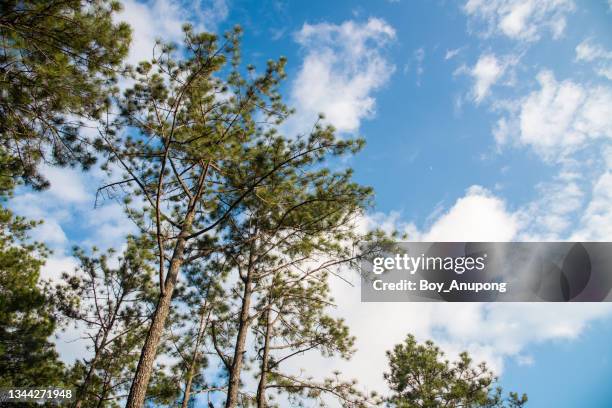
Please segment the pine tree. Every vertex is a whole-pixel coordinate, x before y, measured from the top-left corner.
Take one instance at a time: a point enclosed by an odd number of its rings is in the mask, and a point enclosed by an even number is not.
[[[308,162],[286,170],[282,177],[272,177],[263,189],[254,196],[244,200],[240,217],[230,217],[229,233],[223,240],[234,243],[226,253],[229,266],[237,269],[239,278],[235,292],[241,295],[237,298],[236,325],[236,336],[228,370],[229,380],[226,407],[234,407],[237,403],[245,351],[247,334],[256,319],[280,303],[302,294],[302,319],[292,335],[308,337],[309,326],[321,323],[320,303],[326,303],[326,283],[328,271],[340,264],[350,264],[358,259],[350,243],[357,239],[352,226],[367,204],[370,190],[350,182],[351,171],[331,173],[326,169],[310,169]],[[340,330],[337,337],[320,346],[347,348],[344,341],[349,341],[346,331]],[[261,297],[268,298],[269,304],[254,311],[255,301]],[[260,165],[266,166],[266,159],[262,157]],[[303,320],[310,315],[311,321]]]
[[[73,273],[63,273],[63,283],[57,285],[54,297],[59,308],[69,320],[81,333],[92,353],[91,358],[78,361],[74,366],[71,374],[76,392],[75,407],[100,407],[117,400],[129,384],[137,361],[137,353],[142,345],[146,332],[143,328],[150,319],[150,310],[155,299],[156,287],[153,280],[152,255],[149,244],[143,239],[129,237],[125,251],[119,258],[111,248],[108,253],[88,255],[81,249],[75,249],[75,256],[79,261],[79,266]]]
[[[292,165],[267,180],[264,188],[257,189],[256,194],[244,198],[235,214],[228,216],[228,224],[221,241],[230,244],[222,253],[225,259],[224,266],[234,272],[225,274],[236,280],[232,290],[234,303],[224,315],[214,316],[217,323],[212,326],[234,350],[228,353],[216,340],[216,333],[211,333],[214,346],[228,373],[226,407],[236,407],[240,398],[241,376],[244,369],[248,332],[255,328],[263,345],[257,354],[261,356],[259,391],[256,397],[258,406],[266,406],[265,390],[272,387],[314,398],[326,391],[345,401],[359,398],[352,385],[332,380],[322,384],[283,375],[277,366],[287,358],[311,350],[317,350],[325,354],[349,357],[352,339],[342,321],[328,316],[325,309],[332,303],[328,293],[328,278],[339,267],[357,269],[359,260],[386,242],[378,231],[359,235],[355,224],[369,203],[371,190],[352,182],[350,170],[331,172],[316,160],[307,160]],[[248,178],[250,173],[263,173],[277,160],[270,152],[268,143],[251,149],[260,157],[252,163],[246,162],[236,167],[238,178]],[[287,140],[271,132],[269,143],[277,146],[276,151],[301,149],[313,140]],[[287,351],[271,368],[270,363],[270,345],[273,340],[277,352]],[[357,139],[336,150],[336,154],[353,151],[361,145]],[[314,130],[333,139],[333,128],[315,124]],[[374,240],[366,252],[357,250],[357,242]],[[275,379],[269,385],[268,378]],[[281,348],[277,342],[284,342]]]
[[[362,145],[361,141],[335,139],[333,128],[317,126],[305,138],[289,139],[278,135],[275,128],[291,112],[281,102],[277,87],[284,76],[284,60],[270,61],[264,71],[258,74],[253,67],[247,67],[246,76],[241,75],[238,47],[239,29],[227,34],[221,44],[215,35],[197,34],[187,25],[184,47],[178,53],[173,46],[160,45],[160,53],[150,62],[141,64],[133,73],[134,86],[118,99],[119,117],[102,131],[103,146],[111,155],[109,169],[120,168],[126,177],[107,186],[104,191],[126,192],[126,198],[139,200],[129,213],[145,233],[150,234],[157,243],[160,295],[127,402],[128,407],[142,406],[160,340],[164,331],[181,269],[237,243],[222,237],[232,221],[240,218],[244,200],[268,196],[266,190],[271,179],[294,187],[280,192],[298,191],[299,186],[298,169],[318,166],[326,158],[358,150]],[[338,220],[356,207],[362,207],[371,191],[347,182],[350,173],[328,177],[317,189],[345,189],[348,196],[336,199],[337,214],[330,214],[331,219]],[[298,219],[291,213],[283,222],[307,224],[316,220]],[[322,201],[317,204],[324,213],[327,209],[326,203]],[[340,199],[346,200],[347,208],[337,207]],[[303,245],[316,245],[314,241],[305,240]]]
[[[338,356],[347,360],[352,356],[354,340],[342,319],[330,316],[328,311],[333,305],[333,300],[329,295],[327,266],[304,268],[302,273],[278,273],[272,278],[268,289],[256,308],[262,312],[254,329],[256,348],[254,360],[259,363],[258,382],[255,403],[258,408],[268,407],[267,393],[275,390],[278,394],[285,393],[294,406],[301,406],[304,400],[318,400],[318,406],[325,406],[327,399],[332,398],[344,406],[368,406],[377,404],[380,400],[376,395],[366,395],[358,390],[356,380],[342,380],[339,372],[334,372],[332,377],[317,380],[307,374],[297,375],[283,372],[282,367],[293,358],[302,357],[313,352],[326,357]]]
[[[0,3],[0,145],[11,158],[2,169],[2,177],[19,177],[37,188],[44,188],[48,183],[36,168],[41,160],[60,165],[80,163],[84,168],[90,167],[95,159],[95,151],[89,148],[93,142],[82,130],[84,121],[96,119],[103,108],[108,104],[109,88],[115,80],[123,59],[127,54],[130,38],[130,30],[127,24],[115,24],[112,19],[121,6],[115,0],[67,0],[63,1],[7,0]]]
[[[56,319],[49,297],[48,288],[39,281],[40,269],[44,264],[48,251],[44,244],[29,241],[28,232],[38,223],[16,216],[4,206],[6,199],[12,193],[13,183],[12,178],[1,178],[0,183],[0,387],[20,387],[53,386],[62,385],[64,368],[58,357],[53,344],[48,339],[55,331]],[[7,157],[0,153],[0,167]]]
[[[501,387],[495,387],[496,378],[484,362],[474,366],[472,358],[465,352],[461,353],[457,361],[451,362],[444,358],[444,354],[432,341],[427,341],[423,344],[418,344],[413,335],[408,335],[404,342],[395,346],[393,350],[387,352],[391,372],[383,374],[394,394],[388,399],[392,406],[400,408],[434,408],[443,407],[500,408],[504,407],[513,408],[523,407],[527,401],[527,396],[511,392],[507,397],[503,397]]]

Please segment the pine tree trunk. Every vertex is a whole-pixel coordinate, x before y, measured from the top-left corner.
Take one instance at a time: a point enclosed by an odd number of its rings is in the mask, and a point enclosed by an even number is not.
[[[269,352],[271,333],[271,324],[270,320],[271,310],[271,305],[269,305],[267,310],[266,321],[266,327],[263,350],[261,367],[260,372],[261,370],[258,386],[256,398],[257,406],[259,408],[266,408],[267,404],[265,391],[267,384],[267,379],[269,356]]]
[[[249,316],[252,291],[252,272],[249,266],[245,282],[239,324],[234,354],[229,374],[229,380],[226,404],[225,405],[226,408],[236,408],[238,401],[238,393],[240,385],[240,377],[242,368],[248,330],[250,324],[250,320]]]
[[[195,367],[197,363],[197,357],[200,344],[207,325],[208,319],[206,315],[206,302],[202,313],[198,332],[192,358],[187,376],[183,399],[181,407],[183,408],[187,408],[190,396],[193,379],[195,371]],[[209,312],[208,316],[211,314]]]
[[[159,301],[155,310],[152,320],[140,357],[139,361],[130,390],[125,408],[140,408],[143,406],[159,344],[170,309],[172,296],[178,277],[179,271],[183,261],[186,239],[189,233],[195,215],[195,211],[190,211],[186,217],[183,226],[176,243],[164,285],[164,291],[160,295]]]
[[[110,389],[110,382],[111,380],[107,377],[104,382],[101,394],[98,401],[96,408],[103,408],[106,399],[109,391]]]
[[[90,365],[85,378],[78,391],[78,396],[73,407],[77,408],[81,408],[83,401],[88,390],[90,381],[98,361],[102,350],[98,348],[95,353],[93,358],[90,362]]]

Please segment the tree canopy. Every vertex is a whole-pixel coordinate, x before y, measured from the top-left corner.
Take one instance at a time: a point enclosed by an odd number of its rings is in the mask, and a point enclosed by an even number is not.
[[[131,31],[127,24],[114,22],[113,17],[120,9],[120,3],[114,0],[68,0],[58,1],[22,0],[9,0],[0,2],[0,146],[11,158],[2,169],[2,176],[18,177],[37,188],[45,188],[48,183],[37,167],[42,161],[59,165],[78,164],[88,169],[96,160],[92,135],[84,131],[85,121],[98,119],[101,110],[108,106],[110,91],[128,51]]]
[[[10,179],[4,181],[0,195],[0,387],[21,387],[59,384],[63,382],[63,366],[59,360],[53,344],[48,338],[54,334],[56,321],[48,296],[47,289],[41,286],[39,281],[41,268],[49,251],[43,244],[29,240],[28,233],[37,223],[18,216],[4,206],[7,197],[11,192],[12,184]]]
[[[475,364],[467,352],[461,352],[458,360],[451,362],[444,357],[444,352],[430,340],[420,345],[413,335],[408,335],[404,342],[396,345],[392,350],[387,352],[390,372],[384,374],[392,393],[388,401],[397,408],[435,408],[450,407],[489,408],[500,407],[516,408],[524,406],[527,401],[527,396],[511,392],[507,397],[503,397],[501,387],[495,387],[497,379],[485,363]]]

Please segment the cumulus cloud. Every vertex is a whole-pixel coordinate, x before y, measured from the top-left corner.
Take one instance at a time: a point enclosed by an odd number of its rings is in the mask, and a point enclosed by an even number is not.
[[[521,365],[537,364],[537,356],[526,355],[526,349],[530,346],[553,340],[570,341],[577,338],[594,321],[612,316],[612,304],[482,303],[360,303],[359,277],[352,274],[353,287],[338,279],[332,282],[332,290],[337,306],[335,313],[344,318],[355,336],[357,352],[350,361],[324,359],[312,355],[292,362],[296,371],[300,366],[322,376],[337,370],[357,379],[365,390],[387,391],[382,375],[388,367],[385,353],[411,333],[421,341],[431,339],[438,343],[452,360],[460,352],[466,350],[478,361],[486,360],[498,374],[502,373],[506,361],[511,358]],[[426,228],[420,229],[413,223],[403,222],[398,213],[368,215],[363,221],[365,227],[379,226],[388,231],[408,232],[409,240],[422,241],[509,241],[517,239],[523,232],[523,209],[510,210],[504,199],[479,186],[473,186],[448,209],[439,213]]]
[[[359,127],[362,120],[375,114],[375,100],[373,93],[386,83],[394,70],[394,65],[384,56],[383,48],[395,39],[395,30],[382,19],[370,18],[366,23],[347,21],[338,25],[327,23],[313,24],[304,24],[300,31],[294,37],[305,53],[303,62],[291,89],[291,100],[298,113],[293,120],[294,124],[310,127],[320,112],[324,112],[328,121],[342,132],[355,132]]]
[[[612,87],[589,82],[582,83],[571,80],[557,80],[551,71],[541,70],[537,76],[537,87],[523,97],[505,101],[497,106],[508,113],[498,119],[492,130],[498,148],[508,144],[530,149],[546,162],[558,167],[558,175],[549,181],[537,185],[538,198],[524,205],[521,211],[523,219],[528,220],[519,236],[520,240],[608,240],[612,221],[608,208],[612,208],[612,198],[606,191],[612,159]],[[589,61],[605,58],[605,51],[591,42],[584,42],[576,48],[576,61]],[[589,159],[583,156],[589,152]]]
[[[549,31],[554,39],[559,38],[563,33],[567,24],[566,18],[568,14],[575,10],[575,6],[572,0],[468,0],[463,7],[464,12],[475,22],[482,23],[486,26],[484,35],[500,34],[512,39],[530,42],[538,40],[545,31]]]
[[[441,214],[430,227],[428,231],[422,234],[421,240],[426,241],[476,241],[480,240],[493,241],[511,241],[519,229],[519,221],[516,215],[508,210],[504,201],[493,195],[490,191],[479,186],[472,186],[467,191],[464,197],[458,199],[451,209]]]
[[[402,219],[400,213],[396,212],[384,213],[380,212],[368,214],[360,219],[359,226],[362,232],[376,228],[380,229],[388,233],[397,232],[401,235],[405,235],[409,241],[439,241],[443,242],[464,241],[511,241],[517,234],[521,227],[519,212],[510,210],[504,200],[496,196],[489,190],[481,186],[473,185],[466,190],[465,194],[461,197],[449,208],[445,210],[441,205],[428,219],[426,227],[422,228],[411,222]]]
[[[516,101],[517,113],[500,119],[493,133],[500,144],[512,140],[522,145],[531,147],[546,160],[563,160],[571,153],[584,146],[591,140],[612,138],[612,89],[608,87],[581,84],[568,80],[558,82],[552,72],[544,70],[539,73],[537,77],[540,89],[529,93],[526,97]]]

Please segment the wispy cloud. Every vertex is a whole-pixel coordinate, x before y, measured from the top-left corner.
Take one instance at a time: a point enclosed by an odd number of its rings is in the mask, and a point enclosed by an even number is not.
[[[454,75],[469,75],[473,80],[473,84],[469,97],[477,104],[481,103],[490,95],[492,87],[505,77],[512,77],[511,72],[511,68],[518,64],[521,56],[509,55],[502,57],[498,57],[491,52],[487,52],[480,55],[478,59],[474,65],[470,67],[462,65],[455,71]],[[506,81],[507,85],[513,81]]]
[[[610,51],[605,48],[591,39],[586,39],[576,46],[575,50],[576,54],[575,60],[578,62],[587,63],[592,63],[595,71],[599,75],[608,79],[608,80],[612,80],[612,51]]]
[[[575,10],[575,6],[572,0],[468,0],[463,7],[464,12],[472,19],[471,23],[477,31],[486,36],[495,34],[505,36],[515,40],[531,42],[539,39],[544,32],[550,32],[553,38],[558,38],[563,34],[567,24],[567,15]],[[480,29],[479,23],[484,23],[484,29]]]
[[[445,60],[449,60],[452,59],[457,56],[461,52],[463,48],[461,47],[459,48],[451,49],[447,49],[447,50],[444,57]]]

